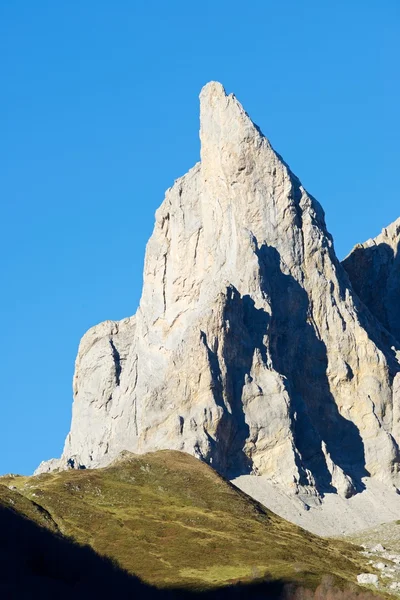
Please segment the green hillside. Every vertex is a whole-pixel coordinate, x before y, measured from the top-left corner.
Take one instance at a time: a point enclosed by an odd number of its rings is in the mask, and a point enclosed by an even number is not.
[[[222,478],[208,466],[187,454],[171,451],[161,451],[140,456],[127,453],[108,468],[93,470],[72,470],[32,477],[8,476],[0,478],[0,503],[48,530],[68,536],[80,544],[88,544],[99,554],[112,558],[123,569],[153,586],[205,590],[240,582],[244,584],[263,579],[292,582],[314,588],[329,574],[340,587],[356,581],[356,574],[370,570],[355,547],[345,542],[325,540],[303,530],[268,511]]]

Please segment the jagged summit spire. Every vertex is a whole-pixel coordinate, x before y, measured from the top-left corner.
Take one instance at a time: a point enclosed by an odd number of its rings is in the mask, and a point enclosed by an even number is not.
[[[202,132],[207,132],[210,127],[217,130],[221,137],[227,134],[230,138],[232,133],[240,134],[249,131],[263,137],[259,129],[253,122],[250,117],[236,97],[233,93],[227,94],[222,84],[215,81],[211,81],[204,86],[201,91],[199,96],[200,102],[200,123],[201,127],[200,136],[202,136]],[[239,134],[236,139],[241,140]]]
[[[381,236],[383,238],[387,238],[398,245],[400,242],[400,217],[396,219],[396,220],[386,227],[382,229]]]
[[[229,172],[235,179],[237,172],[252,168],[249,164],[249,156],[253,154],[254,149],[259,148],[263,143],[269,147],[269,143],[244,109],[234,94],[227,95],[223,86],[220,82],[211,81],[202,88],[200,95],[200,124],[201,160],[205,174],[213,172],[215,176],[222,168],[225,177]]]
[[[201,162],[172,185],[156,215],[155,229],[147,246],[142,297],[137,315],[120,323],[106,322],[87,333],[82,342],[76,364],[72,426],[59,465],[99,466],[110,462],[122,449],[139,453],[162,448],[177,449],[192,453],[229,477],[252,472],[265,475],[284,486],[324,493],[338,491],[347,497],[362,488],[361,478],[368,474],[400,484],[400,365],[395,360],[385,332],[353,296],[349,281],[334,252],[321,209],[271,147],[233,94],[227,95],[221,83],[211,82],[200,93],[201,131]],[[42,465],[41,471],[57,465]]]
[[[200,100],[210,95],[214,96],[218,96],[225,97],[227,96],[224,86],[220,82],[216,81],[211,81],[206,84],[202,87],[200,94]]]

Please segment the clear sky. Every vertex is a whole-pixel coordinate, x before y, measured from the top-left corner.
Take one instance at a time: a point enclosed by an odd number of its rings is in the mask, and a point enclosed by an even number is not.
[[[191,0],[39,0],[0,0],[0,99],[1,283],[0,307],[2,320],[1,369],[0,472],[30,473],[41,460],[60,455],[70,421],[72,400],[71,383],[78,342],[87,328],[105,319],[119,319],[134,313],[140,296],[145,244],[152,230],[155,211],[163,199],[165,189],[199,160],[198,93],[207,80],[221,80],[228,93],[233,92],[310,192],[323,204],[339,257],[344,257],[354,244],[373,236],[400,215],[400,199],[398,179],[400,119],[399,47],[400,9],[399,0],[272,0]]]

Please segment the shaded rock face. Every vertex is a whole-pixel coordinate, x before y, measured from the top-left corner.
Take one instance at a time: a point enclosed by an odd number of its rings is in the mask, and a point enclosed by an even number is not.
[[[107,463],[123,449],[138,453],[166,448],[186,451],[213,465],[220,473],[231,478],[246,473],[263,474],[295,491],[301,488],[311,493],[338,492],[347,497],[362,489],[362,477],[369,475],[397,483],[399,467],[399,414],[400,392],[395,392],[394,380],[400,369],[394,340],[352,292],[347,274],[335,255],[332,239],[326,229],[322,207],[307,192],[232,95],[227,95],[219,83],[211,82],[201,91],[201,162],[174,183],[157,213],[154,231],[147,246],[142,297],[136,316],[119,323],[108,321],[90,329],[81,342],[76,363],[72,425],[60,462],[42,463],[39,472],[65,466],[72,457],[75,466],[97,467]]]
[[[400,218],[382,231],[379,236],[355,247],[343,263],[351,281],[353,287],[363,302],[397,340],[400,340]]]

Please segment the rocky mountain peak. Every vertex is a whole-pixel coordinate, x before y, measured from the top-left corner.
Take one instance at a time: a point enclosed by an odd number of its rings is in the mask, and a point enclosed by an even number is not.
[[[226,169],[233,175],[246,169],[246,159],[251,158],[251,151],[267,141],[252,121],[239,102],[233,94],[227,95],[222,85],[217,82],[210,82],[200,92],[200,123],[201,161],[203,170],[214,172]]]
[[[342,262],[349,276],[355,290],[363,302],[375,316],[398,341],[400,338],[400,218],[382,230],[376,238],[370,239],[362,244],[357,244],[347,258]]]
[[[146,250],[142,299],[136,315],[119,323],[106,322],[90,330],[82,340],[76,363],[72,425],[61,460],[41,465],[39,472],[67,465],[93,467],[107,464],[123,450],[139,453],[161,449],[183,450],[207,462],[228,478],[245,474],[262,475],[292,491],[320,495],[337,492],[346,497],[362,491],[364,477],[374,477],[397,485],[399,466],[400,389],[395,380],[400,367],[396,354],[396,342],[354,293],[345,270],[336,258],[331,237],[326,228],[323,210],[268,142],[233,95],[227,95],[220,83],[210,82],[200,93],[201,130],[201,162],[173,184],[156,214],[155,228]]]

